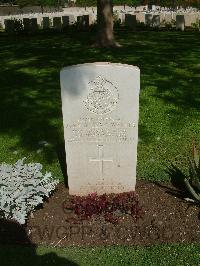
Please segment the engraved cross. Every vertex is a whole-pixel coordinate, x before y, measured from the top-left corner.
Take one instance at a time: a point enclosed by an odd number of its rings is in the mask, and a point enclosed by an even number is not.
[[[103,145],[98,145],[98,158],[93,158],[88,161],[93,162],[99,162],[100,177],[101,179],[100,181],[104,180],[103,179],[104,167],[104,163],[107,162],[113,162],[113,159],[109,158],[104,158],[103,149]]]

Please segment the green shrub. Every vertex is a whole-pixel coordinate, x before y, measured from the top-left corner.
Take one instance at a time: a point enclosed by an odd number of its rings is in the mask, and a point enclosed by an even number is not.
[[[17,33],[19,33],[23,31],[23,25],[22,21],[18,19],[14,19],[14,31]]]
[[[47,171],[44,175],[41,171],[43,167],[40,163],[34,163],[24,164],[25,158],[19,160],[13,165],[3,163],[0,166],[0,218],[12,219],[17,221],[21,224],[25,223],[28,215],[35,207],[42,203],[45,197],[48,197],[55,188],[58,183],[58,180],[52,178],[51,173],[47,173]]]
[[[176,21],[172,19],[171,22],[166,22],[164,19],[161,23],[161,27],[163,27],[167,30],[173,30],[171,29],[175,28],[176,24]]]
[[[197,18],[196,23],[192,23],[192,28],[196,29],[196,30],[200,31],[200,19],[198,19]]]
[[[168,172],[171,178],[172,184],[179,188],[182,188],[187,191],[192,198],[196,201],[200,203],[200,153],[198,148],[197,148],[195,143],[193,143],[192,152],[192,158],[189,158],[189,175],[185,175],[179,168],[172,164],[171,167],[168,168]]]

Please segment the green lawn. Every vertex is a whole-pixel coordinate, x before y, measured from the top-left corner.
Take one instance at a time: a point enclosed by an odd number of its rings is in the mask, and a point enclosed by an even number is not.
[[[52,171],[55,176],[63,180],[62,170],[65,164],[63,154],[64,142],[62,122],[59,76],[60,69],[65,66],[80,63],[102,61],[119,62],[139,66],[141,70],[141,84],[138,159],[137,179],[167,181],[168,177],[165,171],[165,165],[172,161],[186,167],[186,156],[190,150],[192,139],[197,139],[200,145],[200,32],[144,32],[132,33],[124,31],[117,33],[117,38],[123,47],[114,49],[100,49],[91,47],[95,36],[91,33],[48,34],[31,37],[24,36],[9,38],[0,36],[0,60],[1,64],[0,73],[0,161],[11,163],[25,156],[29,161],[42,163],[47,171]],[[200,246],[187,245],[189,246],[161,246],[135,249],[131,248],[89,249],[84,250],[76,248],[56,251],[58,256],[67,258],[87,266],[91,260],[106,265],[132,265],[131,260],[136,260],[135,265],[199,265],[200,258],[195,255]],[[11,249],[2,248],[1,257],[11,261],[6,265],[12,265],[13,256],[8,254],[22,254],[19,259],[27,265],[32,262],[25,263],[23,253],[27,249]],[[36,251],[40,256],[51,252],[41,247]],[[50,145],[42,149],[38,142],[46,140]],[[46,254],[47,261],[51,256]],[[61,261],[58,265],[64,265]]]
[[[194,245],[158,245],[150,247],[139,247],[135,248],[131,247],[124,247],[120,246],[108,247],[81,248],[73,247],[64,249],[41,247],[37,248],[17,247],[13,246],[9,247],[0,247],[1,266],[11,266],[15,265],[24,266],[47,265],[49,266],[54,265],[58,266],[63,265],[63,266],[74,265],[88,266],[99,265],[116,266],[120,265],[151,266],[187,266],[200,266],[200,245]]]
[[[73,32],[69,34],[52,34],[32,37],[0,38],[0,60],[1,64],[0,75],[0,112],[1,116],[0,125],[0,141],[1,145],[0,156],[0,161],[13,162],[25,156],[31,161],[37,161],[43,163],[46,169],[53,172],[56,177],[63,179],[60,163],[64,165],[63,156],[64,139],[63,134],[59,77],[60,68],[68,65],[88,62],[103,61],[120,62],[139,66],[141,70],[140,116],[139,127],[138,166],[137,173],[138,179],[142,178],[150,180],[167,180],[168,176],[164,173],[165,164],[171,161],[177,161],[185,166],[185,157],[190,150],[191,142],[194,137],[200,142],[200,86],[200,34],[196,32],[140,32],[136,33],[124,32],[118,32],[118,39],[123,46],[119,49],[97,49],[90,46],[95,36],[90,33],[77,33]],[[51,144],[39,154],[40,146],[38,142],[44,140]]]

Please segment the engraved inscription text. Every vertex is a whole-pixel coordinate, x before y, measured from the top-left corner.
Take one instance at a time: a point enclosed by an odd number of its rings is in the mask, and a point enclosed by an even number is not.
[[[114,119],[110,117],[88,118],[83,117],[85,118],[81,118],[72,124],[67,124],[67,126],[66,127],[70,129],[69,133],[68,142],[97,142],[95,143],[104,142],[110,143],[123,142],[131,142],[133,141],[133,137],[132,130],[135,126],[135,123],[125,123],[120,120],[122,119]]]

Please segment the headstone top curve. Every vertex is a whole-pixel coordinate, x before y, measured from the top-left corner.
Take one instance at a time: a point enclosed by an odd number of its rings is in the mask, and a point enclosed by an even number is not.
[[[132,68],[138,71],[140,71],[139,67],[127,64],[116,63],[108,62],[94,62],[92,63],[86,63],[74,65],[70,65],[65,67],[61,69],[61,72],[68,69],[73,68],[85,66],[103,66],[101,67],[110,66],[123,67]]]

